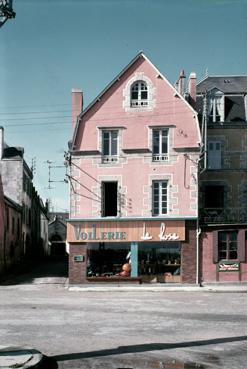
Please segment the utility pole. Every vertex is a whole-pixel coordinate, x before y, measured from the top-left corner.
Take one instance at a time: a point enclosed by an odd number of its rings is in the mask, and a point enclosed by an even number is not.
[[[12,4],[12,0],[0,0],[0,27],[2,27],[7,20],[13,18],[15,18],[16,13],[13,11]]]

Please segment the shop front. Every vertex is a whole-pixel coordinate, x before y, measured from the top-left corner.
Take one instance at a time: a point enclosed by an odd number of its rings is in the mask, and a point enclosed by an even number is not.
[[[79,221],[70,220],[68,224],[69,262],[69,278],[70,284],[90,283],[102,281],[106,282],[123,281],[139,281],[145,283],[176,283],[185,282],[194,283],[195,277],[196,244],[194,235],[195,227],[195,223],[182,220],[149,220],[87,221]]]

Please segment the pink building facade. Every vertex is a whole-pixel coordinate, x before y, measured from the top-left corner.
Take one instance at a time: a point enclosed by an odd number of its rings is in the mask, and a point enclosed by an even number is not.
[[[197,167],[200,143],[200,134],[197,115],[194,110],[143,53],[139,53],[127,66],[84,111],[81,90],[72,90],[72,115],[73,133],[68,161],[70,166],[70,217],[68,223],[67,239],[69,246],[69,280],[71,284],[89,283],[103,281],[124,281],[196,283],[198,270],[198,256],[197,223],[198,210]]]

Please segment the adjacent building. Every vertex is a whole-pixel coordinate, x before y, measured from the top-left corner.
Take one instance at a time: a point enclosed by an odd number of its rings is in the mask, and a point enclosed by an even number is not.
[[[201,281],[206,283],[211,282],[232,282],[247,281],[247,255],[246,250],[247,212],[247,76],[208,76],[197,85],[197,108],[200,121],[204,146],[204,157],[202,157],[200,173],[200,223],[201,233],[200,237],[201,249]]]
[[[49,215],[49,223],[48,228],[49,244],[48,255],[52,257],[52,258],[63,259],[67,259],[66,243],[67,235],[67,226],[66,221],[69,217],[69,213],[65,212],[50,212]]]
[[[106,281],[124,281],[197,283],[199,278],[198,241],[198,186],[197,175],[201,141],[197,113],[183,97],[181,86],[183,78],[179,80],[180,86],[179,91],[172,86],[165,77],[142,52],[133,59],[87,108],[83,109],[83,96],[80,90],[72,90],[72,112],[73,138],[69,144],[70,150],[68,160],[71,171],[68,177],[71,186],[67,241],[69,245],[69,280],[70,284]],[[195,78],[193,74],[189,84],[191,100],[195,100]]]
[[[24,258],[30,258],[42,256],[47,248],[43,241],[48,242],[48,226],[47,209],[43,204],[33,184],[33,174],[31,170],[24,159],[24,149],[21,147],[11,147],[6,144],[4,140],[4,129],[0,126],[0,173],[1,173],[4,208],[4,238],[2,246],[1,264],[4,265],[4,271]],[[41,231],[41,215],[44,221],[46,218],[47,227],[46,236],[44,236],[44,227]]]

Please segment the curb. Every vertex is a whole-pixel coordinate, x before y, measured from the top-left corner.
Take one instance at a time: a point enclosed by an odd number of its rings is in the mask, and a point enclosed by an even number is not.
[[[142,291],[149,292],[212,292],[235,293],[242,293],[247,292],[247,286],[197,286],[199,285],[193,286],[147,286],[139,285],[135,286],[131,285],[130,286],[122,285],[96,285],[92,286],[82,285],[69,285],[67,288],[69,292],[100,292],[137,292],[135,291],[144,292]]]

